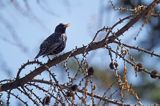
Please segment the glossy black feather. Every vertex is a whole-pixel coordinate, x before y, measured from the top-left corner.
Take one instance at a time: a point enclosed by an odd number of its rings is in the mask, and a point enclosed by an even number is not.
[[[44,40],[40,46],[40,50],[36,57],[34,58],[38,58],[40,56],[44,56],[57,54],[63,51],[66,45],[66,42],[67,38],[65,34],[66,27],[65,24],[59,24],[56,28],[54,33],[49,36],[49,37]]]

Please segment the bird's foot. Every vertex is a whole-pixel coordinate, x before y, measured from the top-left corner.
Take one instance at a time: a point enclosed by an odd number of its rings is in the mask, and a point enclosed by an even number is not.
[[[49,56],[48,55],[47,57],[50,62],[51,60]]]

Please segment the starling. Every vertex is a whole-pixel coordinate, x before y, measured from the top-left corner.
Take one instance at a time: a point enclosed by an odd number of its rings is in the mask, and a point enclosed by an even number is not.
[[[63,51],[66,45],[66,43],[67,37],[65,33],[66,29],[69,25],[68,24],[64,24],[60,23],[60,24],[56,26],[55,31],[54,33],[49,36],[49,37],[44,40],[40,46],[40,50],[36,57],[35,58],[35,59],[41,56],[45,57],[43,56],[53,55],[57,54]]]

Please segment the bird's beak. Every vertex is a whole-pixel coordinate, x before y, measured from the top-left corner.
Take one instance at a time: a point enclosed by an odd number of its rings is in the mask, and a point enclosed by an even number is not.
[[[70,26],[69,24],[64,24],[64,25],[66,28]]]

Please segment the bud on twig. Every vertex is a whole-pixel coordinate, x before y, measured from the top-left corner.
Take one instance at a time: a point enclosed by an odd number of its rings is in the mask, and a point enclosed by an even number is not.
[[[46,96],[45,98],[44,96],[43,103],[45,105],[49,105],[50,101],[50,96]]]
[[[112,69],[116,69],[118,67],[118,63],[116,62],[111,62],[109,66],[111,70]]]
[[[154,71],[151,71],[150,77],[153,78],[157,78],[157,76],[158,72],[156,70],[152,70]]]

